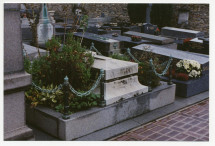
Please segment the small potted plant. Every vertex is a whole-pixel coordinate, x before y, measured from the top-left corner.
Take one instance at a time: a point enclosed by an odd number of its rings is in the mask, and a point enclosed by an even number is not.
[[[112,36],[114,37],[118,37],[118,34],[117,33],[113,33]]]
[[[141,41],[141,37],[139,36],[131,36],[131,40],[136,42]]]

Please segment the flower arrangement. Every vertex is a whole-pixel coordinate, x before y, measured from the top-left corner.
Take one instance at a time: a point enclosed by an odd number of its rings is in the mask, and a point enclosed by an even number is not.
[[[201,75],[202,69],[201,71],[201,66],[197,61],[184,59],[185,60],[181,60],[177,63],[176,64],[176,73],[183,73],[187,74],[189,78],[199,78]]]
[[[113,33],[112,36],[117,37],[118,37],[118,34],[117,33]]]
[[[141,41],[141,37],[139,36],[133,36],[135,35],[131,36],[131,40],[134,41],[139,42],[137,41]]]

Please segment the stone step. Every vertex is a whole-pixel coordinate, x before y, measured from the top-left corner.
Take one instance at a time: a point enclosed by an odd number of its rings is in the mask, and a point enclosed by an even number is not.
[[[165,37],[157,36],[144,33],[141,33],[132,31],[131,31],[124,32],[124,35],[129,36],[134,36],[132,35],[137,36],[143,37],[142,38],[142,39],[147,40],[149,40],[155,43],[160,44],[166,44],[173,43],[174,41],[174,39],[169,38]]]
[[[204,32],[197,31],[185,29],[170,27],[163,27],[161,30],[161,35],[164,36],[179,38],[193,38],[200,37],[204,37]]]

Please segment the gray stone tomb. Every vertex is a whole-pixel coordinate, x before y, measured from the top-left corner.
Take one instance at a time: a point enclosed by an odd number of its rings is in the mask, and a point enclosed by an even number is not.
[[[161,35],[164,36],[170,37],[181,38],[193,38],[200,37],[204,37],[204,33],[203,32],[191,30],[178,28],[170,27],[163,27],[161,30]]]
[[[95,47],[99,50],[102,55],[109,56],[115,53],[119,53],[120,51],[121,45],[120,47],[120,42],[116,40],[107,38],[105,37],[103,37],[99,35],[91,33],[87,33],[87,31],[83,36],[83,33],[79,32],[78,33],[74,33],[74,36],[80,38],[84,37],[83,42],[83,44],[81,44],[85,46],[89,49],[93,41]]]

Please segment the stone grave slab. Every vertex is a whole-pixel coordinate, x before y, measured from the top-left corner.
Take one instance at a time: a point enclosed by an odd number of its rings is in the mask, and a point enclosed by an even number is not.
[[[204,32],[197,31],[185,29],[170,27],[163,27],[161,30],[161,35],[164,36],[179,38],[193,38],[200,37],[204,37]]]
[[[133,48],[134,50],[138,50],[143,51],[143,48],[146,46],[150,46],[150,49],[146,50],[147,51],[151,51],[153,53],[158,54],[164,56],[170,56],[170,54],[173,58],[178,59],[186,59],[195,60],[199,62],[202,66],[202,67],[206,67],[209,66],[209,57],[208,55],[204,55],[190,52],[186,52],[184,51],[171,49],[159,46],[150,45],[142,44],[134,47]]]
[[[27,56],[31,61],[39,57],[38,53],[38,49],[36,47],[23,43],[23,45],[24,49],[23,47],[24,50],[23,50],[25,54],[26,52]],[[41,56],[44,56],[49,52],[43,49],[40,49],[39,47],[39,51]]]
[[[95,47],[99,50],[99,53],[100,51],[102,55],[109,56],[115,53],[119,53],[120,51],[121,45],[120,47],[120,42],[116,40],[107,38],[105,37],[103,37],[99,35],[91,33],[87,33],[87,32],[83,35],[82,33],[78,32],[79,33],[74,33],[74,36],[78,38],[82,38],[82,35],[83,37],[83,42],[82,42],[84,46],[88,47],[86,48],[90,48],[90,47],[93,41]]]
[[[169,44],[174,42],[174,39],[165,37],[157,36],[144,33],[142,33],[131,31],[127,31],[129,32],[124,32],[124,35],[129,36],[135,35],[133,36],[139,36],[143,38],[141,39],[148,40],[149,40],[153,42],[153,43],[162,44]]]
[[[120,45],[122,46],[123,44],[124,48],[130,48],[137,45],[142,44],[150,44],[154,42],[148,40],[144,40],[142,39],[141,41],[135,42],[137,41],[132,41],[130,37],[126,36],[118,35],[118,37],[111,36],[113,35],[111,34],[103,34],[105,35],[101,35],[108,38],[113,39],[120,41]]]
[[[130,62],[114,59],[107,57],[95,55],[94,57],[95,59],[94,63],[92,67],[95,69],[103,69],[105,73],[105,74],[104,97],[107,105],[114,103],[122,99],[127,99],[135,96],[136,95],[148,92],[148,87],[140,84],[138,80],[138,78],[136,74],[138,73],[138,65],[139,64]],[[95,93],[97,93],[100,89],[96,88]]]
[[[96,32],[100,35],[106,34],[110,34],[117,33],[119,36],[121,34],[121,30],[108,30],[102,29],[98,29],[98,32]]]

